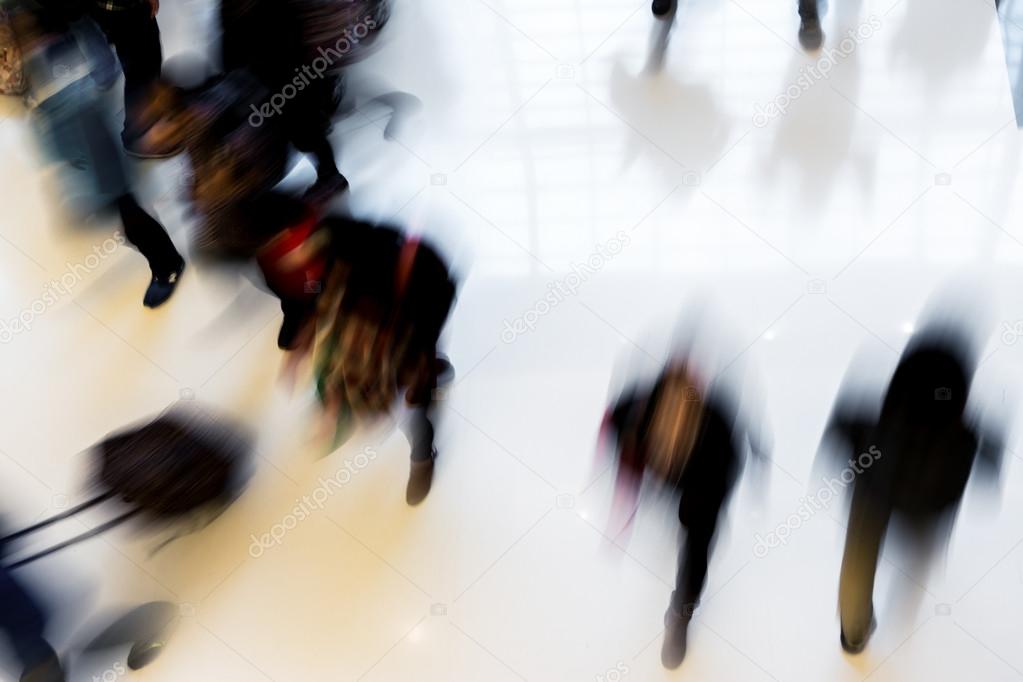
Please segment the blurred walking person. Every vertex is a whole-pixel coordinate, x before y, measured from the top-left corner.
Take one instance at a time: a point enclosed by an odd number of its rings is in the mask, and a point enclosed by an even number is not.
[[[729,499],[744,466],[748,447],[758,459],[766,455],[767,446],[762,430],[739,420],[737,397],[725,388],[725,380],[711,381],[702,378],[690,354],[679,354],[668,361],[652,384],[639,384],[623,392],[609,409],[603,427],[604,436],[612,442],[617,455],[616,506],[631,516],[643,478],[678,503],[678,517],[686,537],[680,549],[676,583],[665,618],[662,664],[668,669],[678,668],[686,657],[688,630],[703,593],[715,539]]]
[[[126,160],[111,130],[87,60],[61,13],[51,12],[31,0],[21,0],[13,5],[12,22],[23,57],[34,130],[39,137],[48,160],[59,163],[67,180],[62,190],[78,199],[76,209],[80,215],[91,215],[115,207],[123,225],[125,237],[148,259],[152,278],[143,300],[145,306],[153,308],[165,303],[175,290],[185,263],[163,226],[141,207],[132,190]]]
[[[895,539],[911,551],[917,570],[925,575],[934,555],[945,547],[971,473],[997,479],[1005,440],[1000,428],[981,427],[976,418],[968,416],[967,407],[977,363],[975,354],[961,330],[923,330],[911,340],[886,388],[879,413],[871,414],[869,406],[877,399],[861,395],[858,400],[843,392],[825,433],[825,443],[837,446],[820,454],[831,468],[855,461],[856,453],[873,452],[874,462],[858,472],[853,484],[839,590],[840,642],[845,651],[854,655],[864,650],[876,625],[873,597],[876,570],[890,527],[903,530]]]

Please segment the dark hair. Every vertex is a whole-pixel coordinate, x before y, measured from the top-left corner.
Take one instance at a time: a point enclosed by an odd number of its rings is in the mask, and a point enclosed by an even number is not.
[[[960,416],[965,408],[974,370],[974,363],[965,348],[951,340],[934,337],[920,339],[913,343],[903,355],[888,387],[882,409],[882,419],[896,415],[916,421],[937,418],[951,419]]]

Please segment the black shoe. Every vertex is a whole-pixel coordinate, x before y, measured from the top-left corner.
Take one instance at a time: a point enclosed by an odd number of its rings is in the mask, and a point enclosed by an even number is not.
[[[136,671],[141,669],[152,663],[163,651],[165,644],[161,641],[147,641],[143,642],[137,642],[131,649],[128,655],[127,662],[129,669]]]
[[[412,460],[410,475],[406,492],[406,500],[408,505],[415,506],[421,503],[431,491],[436,453],[435,449],[429,458],[421,460]]]
[[[820,49],[824,40],[824,33],[821,26],[819,18],[804,19],[801,24],[799,32],[799,41],[802,47],[808,51],[815,51]]]
[[[155,308],[163,304],[170,298],[174,291],[180,278],[185,266],[183,262],[168,275],[164,277],[153,275],[152,279],[144,297],[144,306],[148,308]]]
[[[663,17],[669,14],[672,6],[672,0],[653,0],[652,9],[654,16],[659,17]]]
[[[862,642],[854,643],[850,643],[847,639],[843,629],[840,633],[840,640],[843,650],[850,655],[856,655],[861,653],[866,647],[872,634],[876,630],[877,624],[876,619],[872,617],[870,626],[866,636]]]
[[[678,668],[684,660],[687,652],[687,642],[688,628],[692,618],[692,614],[680,613],[670,606],[665,615],[665,630],[661,656],[662,664],[666,669],[673,670]]]

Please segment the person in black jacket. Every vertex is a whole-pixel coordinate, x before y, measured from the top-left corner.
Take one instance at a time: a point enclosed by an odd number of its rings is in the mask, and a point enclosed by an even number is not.
[[[686,656],[688,627],[698,606],[705,583],[714,539],[727,502],[742,470],[747,439],[756,454],[763,454],[753,434],[739,423],[734,405],[720,384],[702,388],[684,361],[674,361],[664,369],[651,387],[633,389],[623,394],[610,409],[605,425],[613,438],[618,457],[618,486],[637,489],[646,471],[664,490],[680,498],[678,516],[687,536],[680,552],[676,583],[665,618],[665,635],[662,650],[662,664],[671,670],[680,666]]]
[[[981,428],[965,413],[977,360],[959,333],[928,331],[917,333],[904,352],[889,383],[878,414],[871,415],[863,402],[856,403],[841,395],[824,437],[838,445],[830,465],[845,464],[855,469],[844,556],[841,570],[839,603],[842,647],[850,654],[862,652],[876,624],[872,598],[876,569],[888,530],[894,519],[906,532],[902,540],[916,553],[916,563],[925,570],[931,555],[945,544],[967,483],[974,469],[992,479],[998,476],[1004,439],[999,429]]]
[[[439,338],[453,306],[457,287],[446,262],[432,245],[392,227],[375,225],[332,215],[325,220],[333,237],[333,262],[318,314],[323,332],[318,357],[320,398],[329,412],[337,416],[340,431],[356,418],[388,412],[399,395],[412,410],[406,430],[411,446],[411,468],[405,499],[410,506],[420,504],[430,491],[437,452],[434,446],[434,393],[438,386],[449,381],[453,373],[450,363],[438,351]]]

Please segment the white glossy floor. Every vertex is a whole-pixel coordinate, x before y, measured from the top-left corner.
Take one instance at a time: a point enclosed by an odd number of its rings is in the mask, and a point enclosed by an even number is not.
[[[140,256],[122,248],[87,270],[76,287],[0,349],[4,393],[0,445],[4,517],[19,526],[83,497],[88,474],[80,451],[109,431],[191,394],[252,422],[259,432],[259,468],[245,496],[214,525],[150,558],[154,540],[120,532],[51,560],[34,577],[63,585],[56,643],[72,642],[91,610],[165,598],[182,604],[180,629],[163,659],[128,678],[143,680],[567,681],[571,680],[994,681],[1023,679],[1023,457],[1008,455],[1000,503],[968,495],[944,569],[912,576],[893,555],[882,565],[878,587],[879,629],[862,657],[842,655],[835,612],[843,522],[838,505],[803,524],[787,544],[759,558],[754,537],[777,527],[817,488],[809,465],[847,363],[862,349],[890,368],[929,294],[950,280],[972,282],[991,311],[991,335],[978,383],[1012,414],[1023,353],[1014,333],[1023,318],[1023,230],[1013,218],[1023,206],[1020,142],[994,7],[976,0],[831,0],[827,47],[837,49],[847,31],[865,23],[868,34],[821,79],[801,71],[818,60],[797,49],[795,1],[699,0],[683,8],[659,75],[643,75],[653,36],[648,0],[435,0],[398,5],[387,48],[358,70],[422,97],[425,106],[393,143],[384,140],[372,109],[338,124],[341,168],[353,181],[352,205],[360,214],[391,215],[454,239],[467,276],[448,336],[459,378],[448,399],[436,487],[422,508],[404,506],[407,447],[400,433],[361,433],[341,451],[319,459],[311,392],[281,384],[276,303],[241,280],[193,267],[169,305],[155,313],[139,305],[148,274]],[[674,578],[676,539],[670,516],[645,507],[627,544],[612,545],[602,536],[610,500],[611,477],[594,460],[595,440],[615,362],[673,323],[693,294],[710,298],[734,334],[729,350],[762,379],[776,462],[762,508],[744,487],[735,498],[683,668],[670,674],[659,665],[661,621]],[[7,98],[0,123],[0,320],[30,310],[48,282],[89,257],[115,226],[70,227],[61,217],[35,160],[20,103]],[[256,559],[249,545],[368,446],[379,454],[314,514]],[[589,275],[577,293],[539,317],[533,331],[510,340],[505,328],[621,231],[629,244]],[[188,236],[174,160],[147,168],[146,196],[183,247]],[[205,36],[206,1],[170,0],[160,12],[168,55]],[[920,598],[919,611],[907,621],[886,607],[891,593]],[[74,668],[73,680],[123,674],[114,656],[99,669]],[[796,84],[784,115],[753,116]]]

